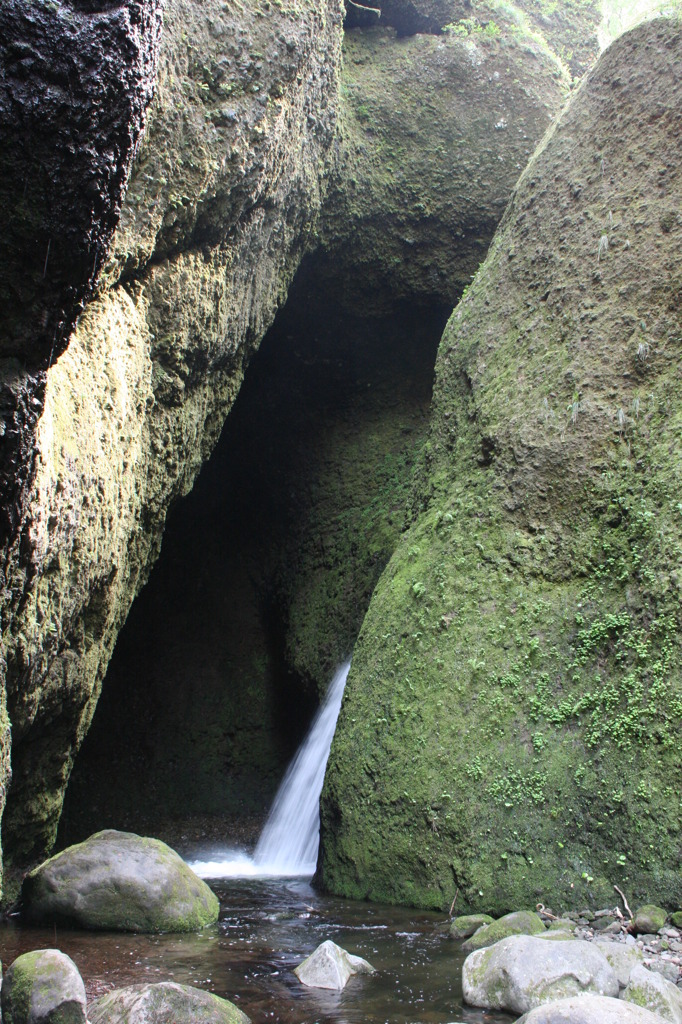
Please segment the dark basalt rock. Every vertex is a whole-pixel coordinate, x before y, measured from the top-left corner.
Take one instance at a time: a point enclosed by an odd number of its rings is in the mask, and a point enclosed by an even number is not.
[[[130,168],[154,88],[161,21],[161,0],[131,0],[125,3],[57,3],[10,0],[0,8],[0,211],[3,227],[0,244],[0,306],[4,312],[0,329],[0,358],[12,359],[0,369],[0,545],[12,536],[18,522],[24,494],[34,461],[34,426],[42,409],[46,369],[64,348],[80,308],[92,291],[118,219]]]
[[[161,20],[161,0],[131,0],[125,3],[54,3],[11,0],[0,9],[0,37],[3,41],[0,68],[0,123],[4,140],[0,157],[0,209],[3,215],[3,254],[0,263],[0,300],[3,310],[0,352],[43,368],[61,352],[81,304],[92,289],[117,221],[128,173],[154,87]]]

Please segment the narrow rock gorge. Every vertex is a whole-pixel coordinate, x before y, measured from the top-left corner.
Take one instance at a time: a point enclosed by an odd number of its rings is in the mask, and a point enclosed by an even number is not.
[[[0,155],[0,208],[8,214],[0,281],[2,564],[0,802],[7,899],[24,871],[54,847],[112,825],[152,832],[198,815],[230,828],[260,820],[336,664],[355,651],[322,804],[321,886],[343,895],[429,907],[503,911],[551,897],[565,905],[605,898],[614,882],[664,906],[682,900],[680,851],[678,510],[676,498],[679,25],[660,18],[619,39],[595,64],[600,6],[590,0],[551,4],[536,0],[381,0],[374,9],[334,0],[127,0],[121,3],[11,0],[0,15],[0,118],[10,143]]]

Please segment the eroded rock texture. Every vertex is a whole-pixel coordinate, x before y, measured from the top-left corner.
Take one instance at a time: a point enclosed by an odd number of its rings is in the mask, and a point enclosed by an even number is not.
[[[562,102],[566,80],[556,59],[513,36],[504,48],[492,38],[474,46],[469,38],[399,40],[391,31],[346,37],[341,96],[341,153],[319,222],[324,244],[307,257],[279,319],[253,363],[215,455],[184,511],[180,506],[165,538],[165,557],[130,618],[113,659],[93,728],[71,783],[62,838],[66,843],[89,833],[105,809],[118,825],[137,829],[158,827],[157,818],[188,813],[255,817],[266,808],[306,723],[306,711],[352,648],[375,585],[403,530],[412,469],[425,439],[436,345],[454,298],[476,270],[519,169]],[[378,112],[375,120],[356,119],[356,108],[364,102]],[[423,105],[437,95],[438,113],[425,120]],[[509,131],[494,127],[505,110],[510,116]],[[388,145],[401,153],[386,163]]]
[[[327,290],[354,309],[369,313],[387,312],[399,301],[455,303],[482,261],[511,190],[536,145],[560,107],[569,83],[564,66],[546,43],[525,30],[507,25],[504,35],[470,34],[417,35],[401,39],[391,27],[346,32],[339,166],[322,220],[318,268]]]
[[[446,329],[439,352],[430,439],[414,501],[414,518],[374,593],[355,653],[323,794],[322,883],[347,896],[447,907],[459,889],[459,906],[497,912],[550,899],[554,906],[611,900],[615,882],[635,897],[674,906],[682,897],[679,864],[682,818],[678,748],[682,714],[678,422],[680,359],[680,63],[682,34],[676,22],[655,22],[624,36],[604,54],[521,178],[487,259]]]
[[[3,829],[15,856],[26,857],[51,845],[72,758],[89,723],[115,636],[158,551],[167,505],[187,490],[215,441],[241,380],[243,363],[268,326],[292,276],[318,213],[335,121],[342,11],[337,3],[268,5],[229,12],[220,4],[176,1],[166,5],[157,95],[104,278],[109,288],[90,304],[75,329],[68,350],[50,371],[38,440],[37,471],[20,537],[9,558],[6,632],[7,686],[13,733],[13,784]]]
[[[506,12],[497,35],[481,21],[441,37],[400,40],[394,31],[375,31],[349,42],[346,84],[340,90],[341,5],[333,0],[294,0],[229,7],[214,0],[167,0],[155,99],[96,295],[78,320],[66,351],[49,371],[38,434],[22,431],[37,455],[24,511],[7,554],[3,633],[14,776],[2,832],[17,865],[43,853],[53,841],[72,761],[92,718],[115,638],[158,553],[168,507],[189,490],[202,463],[211,451],[241,383],[245,364],[268,328],[304,253],[316,249],[312,290],[319,307],[331,296],[351,314],[395,316],[388,294],[419,303],[452,302],[476,269],[518,172],[563,100],[567,79],[561,60]],[[406,483],[384,461],[397,451],[407,474],[416,448],[400,437],[402,415],[421,417],[421,393],[390,414],[390,429],[374,428],[381,404],[363,403],[366,435],[347,437],[348,410],[330,425],[347,453],[360,455],[359,478],[389,483],[373,521],[359,511],[339,524],[349,489],[335,486],[341,462],[334,453],[309,475],[304,499],[291,502],[292,535],[267,560],[267,571],[287,577],[276,585],[286,611],[283,642],[295,671],[319,687],[341,642],[330,638],[335,617],[341,620],[344,639],[355,628],[403,521],[390,496],[402,495]],[[248,679],[258,694],[268,670],[265,657],[255,669],[241,662],[229,679]],[[262,579],[245,578],[249,607],[259,609]],[[222,695],[221,713],[232,723],[247,691],[232,704]],[[338,131],[338,109],[345,103],[344,128]],[[351,551],[350,569],[341,568],[344,551]]]

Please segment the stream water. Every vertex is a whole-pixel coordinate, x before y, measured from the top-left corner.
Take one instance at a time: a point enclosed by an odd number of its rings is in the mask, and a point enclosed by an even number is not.
[[[219,924],[197,934],[156,936],[26,928],[16,920],[0,923],[0,959],[8,966],[20,953],[39,948],[58,948],[72,957],[83,977],[89,1000],[123,985],[168,980],[197,986],[234,1001],[257,1024],[390,1024],[431,1024],[505,1022],[513,1017],[462,1007],[461,968],[464,958],[460,944],[449,940],[444,915],[320,896],[311,886],[319,842],[319,796],[350,662],[339,667],[308,735],[287,772],[253,856],[244,851],[218,851],[190,865],[211,883],[221,902]],[[342,993],[303,987],[292,970],[326,938],[369,961],[378,970],[376,975],[352,977]]]
[[[321,896],[303,879],[267,878],[211,882],[222,903],[219,924],[197,934],[150,936],[28,928],[12,922],[0,924],[0,958],[7,967],[20,953],[37,948],[59,948],[72,957],[84,978],[89,999],[113,988],[143,982],[169,980],[195,985],[232,1000],[257,1024],[360,1024],[417,1024],[511,1022],[510,1016],[461,1007],[461,944],[448,939],[445,915]],[[327,938],[372,962],[377,975],[352,977],[342,994],[304,988],[293,974],[293,968]]]

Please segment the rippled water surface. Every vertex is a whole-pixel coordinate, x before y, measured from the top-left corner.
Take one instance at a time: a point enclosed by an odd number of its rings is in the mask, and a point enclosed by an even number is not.
[[[28,929],[17,923],[0,925],[0,956],[6,968],[17,955],[30,949],[56,947],[71,955],[84,977],[89,999],[110,989],[144,981],[172,980],[198,986],[235,1001],[256,1024],[276,1021],[285,1024],[384,1024],[426,1024],[510,1022],[512,1017],[461,1007],[461,945],[448,939],[444,915],[349,901],[318,895],[304,879],[248,879],[212,882],[222,904],[219,924],[199,934],[180,936],[142,936],[113,933],[74,932],[60,929]],[[372,963],[378,975],[352,977],[342,994],[303,988],[292,969],[321,942],[328,938]]]

